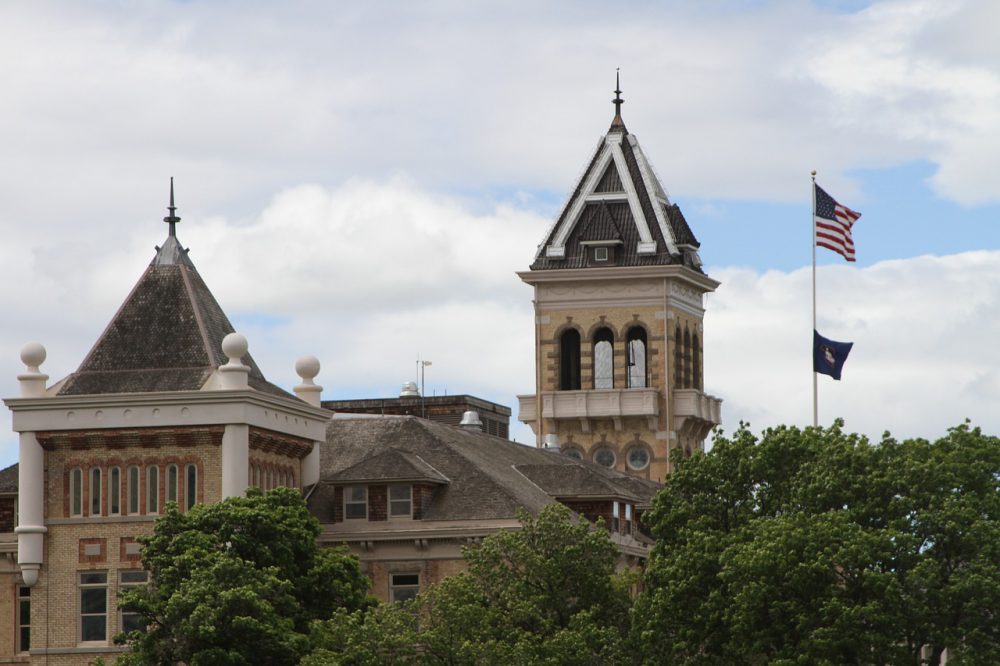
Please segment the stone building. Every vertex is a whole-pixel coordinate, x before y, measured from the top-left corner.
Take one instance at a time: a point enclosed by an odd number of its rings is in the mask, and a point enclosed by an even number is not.
[[[721,400],[704,393],[703,333],[704,295],[720,285],[703,272],[696,239],[678,206],[671,202],[635,136],[627,131],[622,119],[620,90],[616,90],[615,114],[608,132],[602,137],[569,200],[541,242],[529,270],[517,274],[534,289],[536,374],[534,395],[519,395],[519,419],[532,427],[540,447],[555,441],[565,454],[660,482],[670,470],[669,456],[675,452],[687,455],[702,449],[706,434],[721,421]]]
[[[637,529],[638,516],[649,504],[659,485],[551,451],[523,446],[485,432],[474,417],[462,428],[417,417],[334,413],[321,407],[318,360],[307,355],[294,364],[302,382],[290,393],[267,381],[177,238],[172,190],[167,239],[76,371],[53,384],[43,372],[46,350],[32,342],[21,351],[20,397],[6,399],[19,440],[19,463],[0,472],[0,663],[84,665],[102,656],[111,663],[120,650],[111,643],[115,633],[137,627],[138,618],[118,609],[117,592],[149,581],[141,565],[138,537],[148,534],[168,502],[182,510],[243,494],[250,486],[300,488],[323,527],[321,543],[349,545],[373,580],[373,594],[385,600],[402,599],[462,567],[461,548],[498,530],[518,528],[517,510],[533,512],[558,501],[591,520],[603,519],[622,553],[623,565],[642,565],[651,544]]]

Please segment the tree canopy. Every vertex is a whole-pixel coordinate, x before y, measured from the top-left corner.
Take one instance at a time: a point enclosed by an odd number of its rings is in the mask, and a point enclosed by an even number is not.
[[[342,613],[331,621],[316,624],[313,637],[317,650],[303,665],[419,663],[426,664],[617,664],[623,662],[628,631],[630,575],[616,573],[619,552],[606,531],[577,518],[563,505],[552,504],[535,517],[521,513],[522,529],[488,535],[480,545],[464,549],[469,571],[448,578],[425,591],[408,605],[386,604],[366,612]]]
[[[781,427],[767,430],[759,439],[743,426],[731,437],[717,437],[710,452],[681,462],[645,518],[657,541],[645,574],[645,590],[634,607],[634,642],[647,663],[710,664],[937,664],[945,647],[951,664],[1000,663],[1000,441],[964,424],[933,443],[920,439],[897,441],[886,434],[878,444],[843,431],[839,422],[829,429]]]
[[[143,564],[153,579],[149,586],[120,594],[125,608],[140,614],[149,628],[118,638],[131,648],[117,663],[125,665],[185,663],[191,665],[296,664],[309,647],[307,636],[311,621],[329,618],[339,609],[357,610],[369,606],[367,578],[361,573],[357,559],[342,550],[317,547],[319,524],[308,512],[300,492],[281,488],[264,493],[252,488],[245,498],[231,498],[210,506],[200,505],[183,514],[171,503],[156,523],[153,536],[141,538]]]

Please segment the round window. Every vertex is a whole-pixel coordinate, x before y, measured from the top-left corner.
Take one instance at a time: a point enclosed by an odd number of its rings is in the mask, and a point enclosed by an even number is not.
[[[649,451],[644,447],[640,446],[635,446],[628,451],[627,456],[627,463],[629,467],[636,470],[640,470],[646,468],[650,461]]]
[[[615,465],[616,459],[615,453],[610,448],[600,448],[595,453],[593,458],[596,463],[606,467],[611,468]]]
[[[572,459],[577,460],[582,460],[583,458],[582,452],[580,450],[571,448],[564,451],[564,455]]]

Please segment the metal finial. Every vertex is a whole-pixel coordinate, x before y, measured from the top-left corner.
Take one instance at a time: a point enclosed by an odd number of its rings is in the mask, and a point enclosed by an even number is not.
[[[175,237],[176,235],[175,224],[182,219],[176,215],[176,208],[174,204],[174,192],[173,177],[170,178],[170,202],[168,208],[170,214],[166,217],[162,219],[169,224],[169,237]]]
[[[615,91],[616,96],[613,102],[615,109],[615,117],[613,122],[613,126],[622,125],[621,112],[621,106],[625,101],[621,98],[620,81],[620,74],[619,72],[620,68],[616,68],[616,87]]]

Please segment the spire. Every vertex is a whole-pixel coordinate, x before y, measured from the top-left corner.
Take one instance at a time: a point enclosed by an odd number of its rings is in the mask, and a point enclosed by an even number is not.
[[[168,208],[170,214],[166,217],[162,219],[169,224],[169,237],[176,237],[176,230],[175,225],[182,219],[176,215],[176,208],[174,198],[174,193],[173,176],[170,179],[170,202]]]
[[[619,68],[616,68],[616,88],[614,91],[616,95],[615,99],[612,101],[615,107],[615,115],[611,127],[613,129],[620,128],[624,128],[624,124],[621,117],[621,105],[625,103],[621,97]]]
[[[152,262],[153,265],[185,264],[194,268],[187,256],[188,250],[182,247],[176,236],[176,225],[181,219],[176,213],[173,180],[171,176],[170,183],[170,196],[168,208],[169,215],[162,220],[169,225],[168,237],[162,247],[156,246],[156,254]]]

